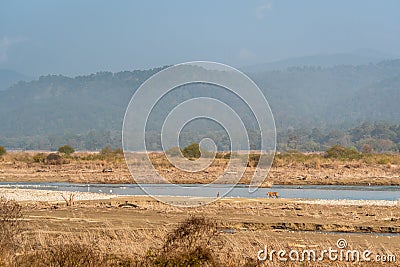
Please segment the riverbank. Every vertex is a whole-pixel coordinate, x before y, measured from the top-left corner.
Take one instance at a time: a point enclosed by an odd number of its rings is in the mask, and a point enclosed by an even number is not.
[[[111,194],[91,192],[66,191],[54,190],[31,189],[15,188],[0,188],[0,197],[4,197],[7,199],[14,200],[18,202],[64,202],[66,197],[73,196],[74,201],[103,200],[108,200],[112,199],[114,200],[128,198],[133,199],[133,201],[140,200],[143,198],[153,199],[151,197],[145,196],[120,196],[115,194]],[[359,206],[400,206],[400,198],[398,201],[380,200],[353,200],[345,199],[337,200],[315,199],[310,200],[306,199],[298,199],[284,198],[272,200],[264,197],[252,198],[227,197],[220,200],[221,201],[246,202],[269,201],[281,201],[281,202],[306,204],[315,205],[328,205]],[[193,201],[198,202],[204,199],[206,203],[216,200],[211,197],[191,197],[167,196],[162,198],[164,198],[165,202],[174,202],[181,203]]]
[[[109,194],[82,192],[57,191],[47,190],[43,190],[12,188],[0,188],[0,196],[10,200],[14,200],[18,202],[64,202],[66,197],[68,200],[71,195],[75,201],[98,200],[103,200],[110,199],[115,197],[115,195]]]
[[[268,187],[275,185],[400,185],[400,155],[396,154],[392,155],[384,154],[368,155],[358,160],[349,160],[325,158],[319,154],[303,154],[299,153],[294,156],[290,154],[280,154],[276,156],[272,168],[261,187]],[[0,160],[0,181],[31,182],[60,182],[83,183],[108,183],[113,184],[136,183],[129,172],[122,155],[115,155],[108,157],[103,157],[97,153],[76,153],[72,156],[66,158],[58,164],[52,164],[46,163],[40,160],[46,157],[46,153],[20,152],[10,152]],[[229,160],[225,159],[218,159],[208,168],[203,171],[195,173],[185,173],[171,166],[162,155],[156,154],[152,156],[157,171],[171,183],[186,184],[207,184],[216,180],[223,172]],[[251,163],[239,183],[248,184],[251,180],[255,168]],[[39,159],[36,155],[41,155]]]
[[[53,203],[43,203],[23,202],[23,219],[27,224],[27,245],[34,241],[28,238],[35,238],[36,248],[57,244],[60,236],[70,244],[76,242],[90,248],[95,241],[96,247],[105,253],[113,253],[123,258],[135,258],[144,259],[149,253],[162,248],[163,243],[185,218],[197,217],[206,219],[216,224],[219,231],[215,234],[221,242],[210,246],[220,262],[226,262],[225,266],[243,266],[246,258],[255,264],[249,266],[257,266],[257,252],[266,245],[273,249],[326,249],[330,246],[335,248],[337,239],[345,239],[351,248],[363,250],[367,249],[380,254],[400,255],[400,210],[398,206],[386,205],[390,203],[380,201],[346,202],[331,201],[326,203],[305,203],[300,200],[286,199],[260,199],[226,198],[207,205],[194,208],[184,208],[167,205],[146,196],[136,197],[122,197],[118,196],[107,200],[98,200],[78,201],[72,206],[67,206],[62,202],[57,205]],[[278,263],[268,263],[264,266],[277,266]],[[376,266],[363,263],[355,266]],[[385,266],[397,266],[389,263]],[[121,205],[126,203],[135,205]]]
[[[319,199],[317,200],[299,200],[295,202],[300,203],[308,204],[321,205],[336,205],[357,206],[399,206],[400,208],[400,198],[398,201],[378,200],[343,200],[345,199],[337,200],[331,200]]]
[[[33,259],[41,259],[47,255],[62,255],[67,250],[81,260],[96,254],[99,259],[110,259],[107,255],[121,264],[139,262],[162,249],[166,241],[186,218],[203,218],[216,225],[217,232],[211,232],[213,238],[217,238],[218,242],[209,246],[216,260],[224,266],[243,266],[246,262],[252,264],[247,266],[260,266],[257,260],[257,252],[266,245],[271,249],[324,249],[335,247],[337,239],[345,239],[348,243],[349,248],[363,250],[368,249],[376,254],[400,256],[400,206],[388,201],[315,200],[252,198],[224,198],[204,206],[188,208],[171,206],[155,200],[148,196],[121,196],[83,192],[47,191],[27,189],[1,188],[0,195],[16,199],[22,208],[22,235],[16,235],[18,242],[16,253],[25,262],[29,262]],[[59,196],[63,194],[73,194],[75,201],[69,205]],[[195,241],[201,243],[211,234],[208,230],[200,230],[201,235]],[[337,266],[376,266],[363,262],[359,264],[341,265]],[[279,266],[276,262],[265,262],[265,266]],[[104,265],[99,263],[98,266],[115,266],[115,261]],[[179,197],[176,201],[187,201],[186,197]],[[384,266],[397,266],[396,263],[388,263]],[[333,262],[323,261],[327,266]]]
[[[68,204],[80,211],[92,216],[91,221],[107,220],[107,216],[103,218],[97,217],[96,213],[113,216],[119,214],[123,220],[123,216],[135,212],[135,220],[138,224],[150,215],[152,221],[159,213],[173,215],[198,213],[220,219],[225,224],[229,221],[228,226],[233,229],[247,228],[271,230],[312,231],[329,231],[362,233],[366,232],[385,233],[400,233],[400,225],[396,224],[400,221],[400,203],[396,201],[374,200],[315,200],[293,199],[245,198],[223,198],[204,206],[190,208],[169,206],[148,196],[119,196],[115,195],[83,192],[73,192],[44,190],[0,188],[0,196],[22,203],[26,207],[41,207],[27,210],[28,214],[45,214],[49,212],[53,215],[57,206],[57,212],[68,211],[71,207],[66,206],[66,200],[72,195],[74,201]],[[171,197],[165,197],[165,201],[188,205],[193,201],[197,203],[203,198],[179,197]],[[123,212],[118,206],[127,203],[133,204],[136,208],[128,212]],[[211,198],[204,198],[208,203]]]

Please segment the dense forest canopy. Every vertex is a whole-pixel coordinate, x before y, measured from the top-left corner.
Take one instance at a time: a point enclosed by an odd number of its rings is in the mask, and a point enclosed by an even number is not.
[[[247,73],[256,82],[267,98],[275,118],[278,135],[278,149],[283,150],[293,149],[308,151],[318,151],[335,144],[354,147],[360,149],[369,145],[375,151],[393,151],[399,149],[400,135],[400,60],[391,60],[373,64],[368,64],[356,66],[346,65],[331,67],[293,67],[282,70]],[[59,75],[42,76],[37,80],[29,82],[18,82],[8,89],[0,92],[0,144],[9,149],[57,149],[60,145],[68,144],[79,150],[98,150],[108,145],[115,147],[121,146],[121,131],[125,110],[134,92],[143,82],[162,68],[157,69],[129,71],[115,73],[104,72],[72,78]],[[155,128],[149,128],[147,142],[150,149],[159,150],[159,134],[155,130],[162,120],[166,110],[170,109],[179,102],[194,96],[204,95],[217,98],[234,104],[240,114],[247,114],[248,110],[230,95],[207,85],[203,85],[197,88],[192,87],[182,88],[173,93],[159,108],[159,113],[152,114],[152,122]],[[229,148],[229,141],[220,129],[204,126],[185,129],[181,137],[182,147],[194,142],[204,137],[216,138],[220,150]],[[253,149],[258,147],[257,129],[249,129]]]

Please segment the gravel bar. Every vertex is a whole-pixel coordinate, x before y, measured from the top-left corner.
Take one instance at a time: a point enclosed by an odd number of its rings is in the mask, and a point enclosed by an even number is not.
[[[345,199],[337,200],[327,200],[320,199],[316,200],[299,200],[295,202],[300,203],[309,204],[330,205],[347,205],[366,206],[395,206],[400,204],[399,201],[381,200],[349,200]]]
[[[47,190],[23,189],[18,189],[0,188],[0,197],[4,197],[7,199],[14,200],[20,202],[20,201],[39,202],[63,202],[64,200],[62,196],[65,196],[67,199],[72,193],[74,196],[74,200],[77,201],[90,200],[109,199],[117,196],[118,195],[100,193],[82,192],[59,191]]]

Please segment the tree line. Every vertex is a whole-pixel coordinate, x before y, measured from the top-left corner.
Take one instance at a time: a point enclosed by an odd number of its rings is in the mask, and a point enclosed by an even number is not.
[[[396,152],[400,152],[400,125],[381,122],[372,123],[364,122],[354,127],[346,129],[332,128],[314,128],[310,129],[304,128],[277,129],[277,151],[283,151],[297,150],[303,152],[324,151],[335,145],[339,145],[367,153]],[[56,151],[60,147],[67,144],[76,150],[83,151],[99,151],[105,147],[116,148],[120,148],[122,143],[121,136],[121,132],[115,131],[90,131],[84,134],[70,134],[41,136],[9,137],[0,136],[0,145],[8,149],[15,150],[45,150]],[[198,143],[204,138],[211,138],[216,143],[218,151],[226,151],[230,150],[230,140],[226,133],[219,131],[197,132],[183,132],[180,137],[180,146],[185,147],[193,143]],[[146,144],[149,151],[158,151],[162,150],[160,133],[151,131],[146,134]],[[249,130],[250,148],[255,150],[260,148],[260,137],[258,132]]]

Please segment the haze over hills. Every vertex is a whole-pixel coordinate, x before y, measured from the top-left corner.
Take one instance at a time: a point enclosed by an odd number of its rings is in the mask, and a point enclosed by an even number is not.
[[[398,123],[400,119],[400,110],[396,102],[400,101],[400,87],[398,81],[400,73],[400,60],[389,60],[373,64],[353,66],[345,65],[326,68],[316,67],[294,67],[281,71],[271,71],[249,74],[263,90],[270,102],[278,127],[286,128],[300,125],[310,127],[322,124],[333,125],[350,125],[362,121],[377,121],[381,120]]]
[[[116,73],[104,72],[72,78],[59,75],[42,76],[37,80],[29,82],[20,82],[14,85],[8,90],[0,92],[0,142],[8,147],[19,148],[53,148],[73,138],[73,146],[89,149],[99,149],[108,144],[120,144],[120,133],[125,110],[133,93],[145,80],[162,68],[149,70],[126,71]],[[348,129],[364,121],[383,121],[395,124],[400,124],[400,60],[386,60],[378,63],[354,66],[348,65],[329,67],[293,67],[283,70],[265,71],[249,74],[267,97],[275,118],[278,131],[296,128]],[[173,105],[188,97],[201,95],[198,91],[183,90],[176,92],[169,104]],[[206,87],[204,90],[209,96],[232,101],[229,96]],[[154,122],[161,122],[163,110],[159,115],[154,115]],[[245,113],[247,112],[238,104],[236,112]]]
[[[8,89],[11,86],[16,83],[20,81],[28,81],[33,80],[33,78],[20,73],[12,70],[4,69],[0,69],[0,91]]]
[[[295,57],[285,59],[271,62],[258,64],[242,67],[241,69],[246,72],[258,72],[262,71],[283,70],[290,67],[299,66],[310,66],[331,67],[341,65],[362,65],[372,63],[378,63],[378,62],[396,57],[377,51],[369,49],[360,49],[353,52],[311,55],[307,56]]]

